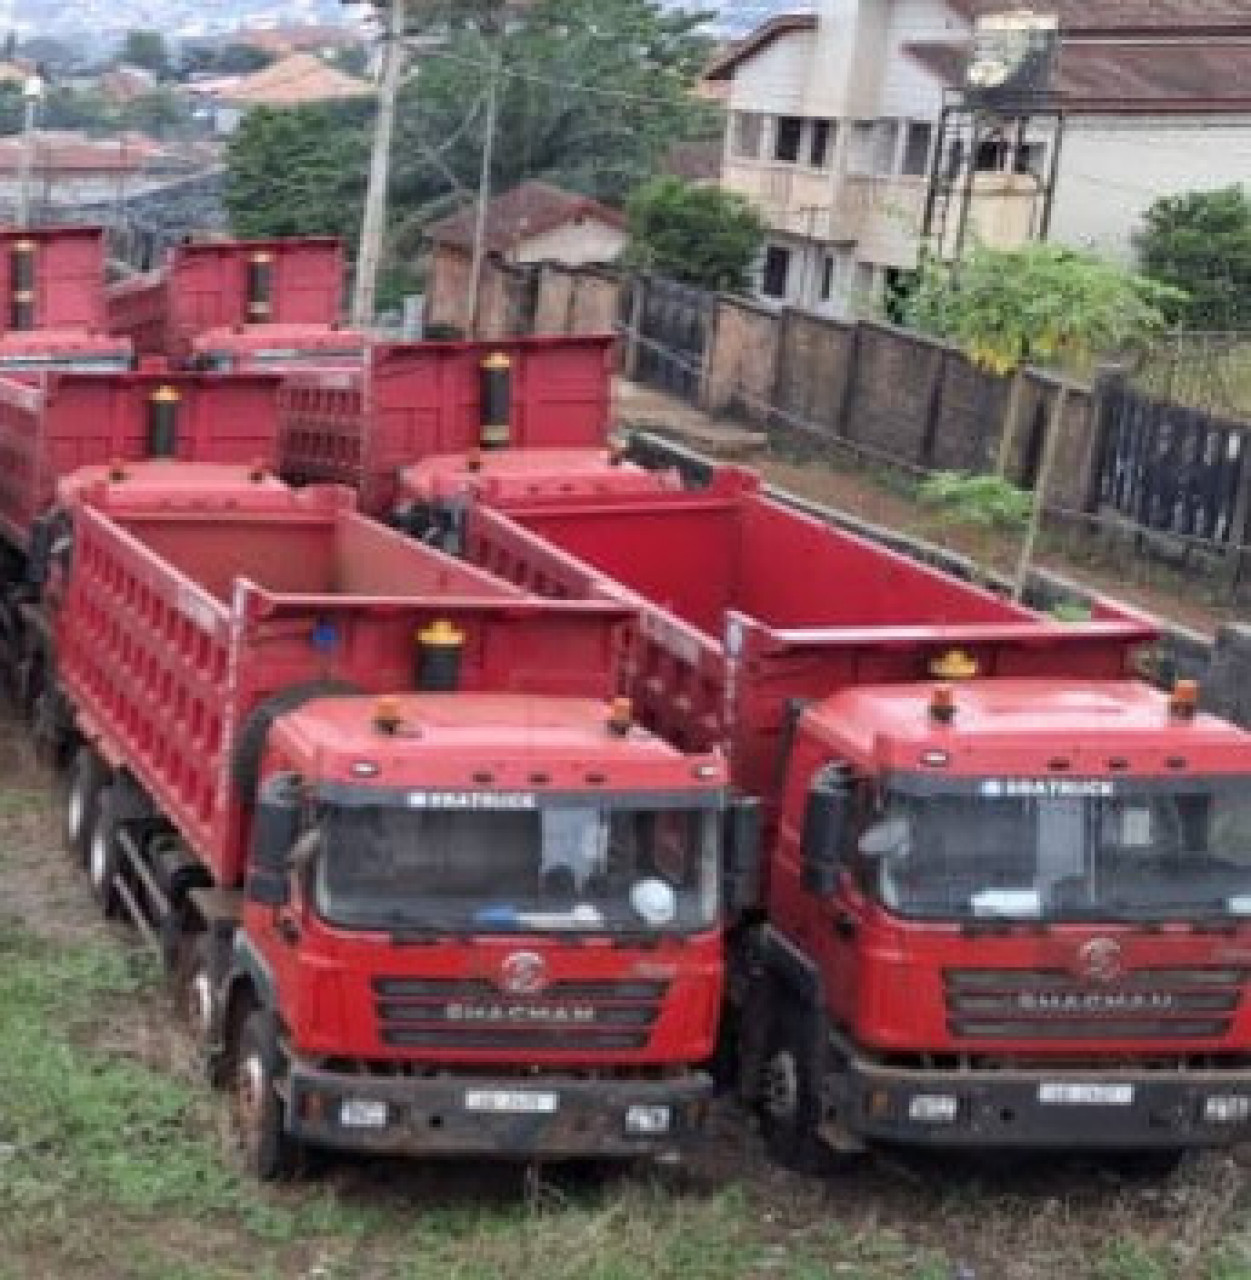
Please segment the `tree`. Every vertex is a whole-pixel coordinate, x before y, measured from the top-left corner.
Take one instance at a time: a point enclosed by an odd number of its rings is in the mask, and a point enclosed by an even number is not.
[[[1022,596],[1034,552],[1071,387],[1069,376],[1087,372],[1096,358],[1137,349],[1166,326],[1165,308],[1183,299],[1181,292],[1096,258],[1049,244],[1034,243],[1013,251],[978,247],[960,263],[926,262],[904,311],[915,328],[958,343],[979,368],[1016,376],[1001,439],[998,471],[1006,471],[1022,399],[1023,369],[1027,362],[1055,366],[1065,374],[1053,401],[1028,524],[1017,568],[1014,594]]]
[[[120,55],[122,61],[127,64],[148,69],[158,75],[165,74],[169,68],[169,56],[163,35],[157,30],[131,30],[126,33]]]
[[[718,187],[691,185],[673,176],[650,181],[632,194],[627,207],[630,242],[627,252],[627,262],[701,288],[720,290],[741,290],[747,287],[749,271],[763,244],[765,227],[758,213],[743,197]]]
[[[370,112],[369,103],[311,104],[293,109],[258,108],[248,113],[228,144],[225,201],[234,231],[244,237],[255,237],[334,233],[354,240],[359,227],[367,154],[366,127]]]
[[[1171,320],[1183,327],[1196,330],[1239,330],[1251,327],[1251,200],[1245,187],[1234,185],[1222,189],[1162,198],[1149,207],[1135,242],[1142,270],[1154,278],[1185,291],[1186,297],[1174,300],[1167,309]]]

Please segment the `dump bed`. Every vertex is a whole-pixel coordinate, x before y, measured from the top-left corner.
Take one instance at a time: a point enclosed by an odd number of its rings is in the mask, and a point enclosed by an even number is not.
[[[985,675],[1055,675],[1070,678],[1119,678],[1128,672],[1134,651],[1153,637],[1151,627],[1135,616],[1101,604],[1089,625],[1067,626],[792,510],[764,495],[749,474],[726,468],[708,490],[615,496],[593,502],[563,501],[504,514],[478,506],[468,514],[465,548],[470,561],[539,595],[571,599],[612,598],[641,607],[640,622],[631,642],[630,683],[643,722],[687,751],[726,747],[736,784],[767,799],[777,781],[778,745],[790,701],[825,697],[848,685],[926,679],[933,660],[956,647],[969,652]]]
[[[74,551],[54,620],[60,673],[86,737],[135,775],[169,814],[220,885],[238,885],[243,872],[248,819],[229,767],[237,737],[255,706],[275,693],[311,681],[336,680],[375,695],[413,690],[416,633],[437,619],[449,619],[466,634],[461,689],[604,698],[612,691],[616,646],[627,612],[613,606],[568,605],[537,600],[358,515],[343,490],[261,487],[247,506],[237,501],[145,510],[109,510],[107,493],[86,490],[74,512]]]
[[[282,392],[282,473],[295,483],[328,482],[345,484],[359,493],[363,511],[376,515],[389,514],[397,502],[400,470],[435,454],[461,453],[478,445],[484,418],[483,361],[499,354],[508,357],[511,381],[509,419],[511,446],[522,448],[581,448],[606,444],[611,410],[611,335],[582,337],[540,337],[488,343],[434,343],[378,345],[367,352],[364,370],[357,376],[292,378]]]
[[[74,330],[101,333],[105,330],[105,231],[99,227],[46,227],[25,229],[9,228],[0,231],[0,295],[6,302],[0,313],[0,334],[34,330]]]
[[[204,332],[250,325],[306,325],[330,328],[340,322],[345,268],[342,244],[329,237],[191,243],[175,246],[162,270],[113,286],[108,293],[111,331],[131,337],[139,353],[164,354],[180,365],[192,357],[196,337]]]
[[[38,387],[0,377],[0,535],[14,547],[26,548],[32,524],[52,503],[59,481],[80,468],[150,457],[159,418],[170,454],[184,461],[276,465],[278,375],[261,374],[231,375],[144,373],[119,374],[51,374]]]

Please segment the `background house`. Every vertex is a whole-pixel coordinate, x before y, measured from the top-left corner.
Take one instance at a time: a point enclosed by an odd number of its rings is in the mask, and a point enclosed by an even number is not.
[[[533,180],[493,198],[487,209],[484,242],[485,252],[507,263],[553,262],[568,266],[611,263],[623,252],[627,241],[625,218],[620,212],[590,198]],[[477,207],[473,204],[425,229],[432,248],[427,313],[429,324],[450,325],[465,331],[469,326],[466,304],[471,272],[477,217]]]
[[[757,202],[771,228],[757,283],[762,298],[838,315],[876,301],[916,265],[922,219],[945,94],[960,83],[976,16],[1011,6],[992,0],[819,0],[814,12],[772,17],[715,62],[707,75],[729,86],[721,181]],[[1061,24],[1061,49],[1053,84],[1067,117],[1050,220],[1049,238],[1125,259],[1132,255],[1132,236],[1146,208],[1160,195],[1223,185],[1248,173],[1251,160],[1251,9],[1241,0],[1052,0]],[[939,164],[975,166],[970,213],[972,233],[991,243],[1014,244],[1039,231],[1041,190],[1057,142],[1053,128],[1037,123],[991,155],[938,157]]]

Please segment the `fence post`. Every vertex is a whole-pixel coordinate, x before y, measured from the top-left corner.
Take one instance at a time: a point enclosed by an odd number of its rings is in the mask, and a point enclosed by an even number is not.
[[[857,321],[852,330],[845,382],[835,424],[835,435],[844,439],[855,439],[852,429],[852,418],[858,391],[859,367],[862,351],[863,322]]]
[[[1101,500],[1102,483],[1111,431],[1113,412],[1122,399],[1128,383],[1126,371],[1118,366],[1106,366],[1097,373],[1092,388],[1092,416],[1095,438],[1090,456],[1091,462],[1082,510],[1089,515],[1097,513]]]
[[[944,346],[937,350],[927,394],[924,425],[919,445],[917,462],[928,469],[933,461],[948,369],[949,350]]]
[[[637,380],[640,349],[639,338],[641,334],[645,301],[646,287],[645,276],[635,275],[630,278],[628,289],[629,302],[627,318],[626,344],[623,361],[623,372],[626,379]]]

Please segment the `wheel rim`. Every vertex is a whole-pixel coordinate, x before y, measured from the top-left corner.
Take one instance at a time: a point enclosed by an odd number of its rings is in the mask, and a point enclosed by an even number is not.
[[[77,841],[82,835],[86,811],[86,800],[81,782],[76,780],[70,789],[67,804],[67,827],[71,840]]]
[[[763,1104],[765,1112],[775,1121],[784,1124],[794,1121],[798,1111],[799,1079],[798,1064],[794,1055],[790,1050],[782,1049],[774,1053],[766,1065],[763,1082]]]
[[[236,1101],[240,1130],[245,1150],[252,1153],[259,1148],[268,1083],[268,1074],[258,1054],[254,1052],[245,1056],[239,1065],[236,1088]]]
[[[91,837],[89,852],[89,873],[92,885],[99,893],[103,894],[107,887],[106,883],[109,858],[106,839],[101,831],[96,830]]]
[[[208,974],[203,967],[197,967],[193,973],[188,990],[188,1015],[193,1033],[202,1043],[208,1040],[212,1023],[214,1007],[212,985]]]

